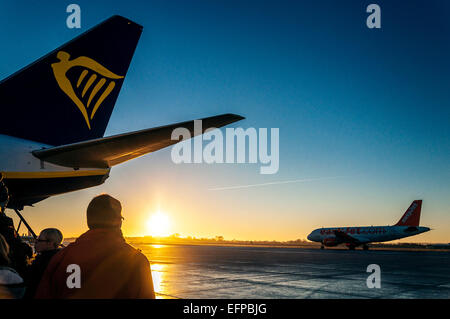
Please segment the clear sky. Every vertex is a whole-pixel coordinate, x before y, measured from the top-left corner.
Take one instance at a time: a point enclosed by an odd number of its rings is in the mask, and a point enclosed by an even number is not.
[[[93,195],[106,192],[120,199],[124,208],[124,234],[130,236],[148,234],[147,221],[158,209],[166,214],[170,222],[170,232],[199,237],[223,236],[227,239],[247,239],[288,240],[306,237],[312,229],[323,226],[386,225],[395,224],[414,199],[423,199],[421,225],[432,227],[433,231],[403,241],[450,242],[450,28],[448,23],[449,1],[252,1],[246,0],[134,1],[75,1],[81,7],[82,29],[68,29],[66,7],[74,1],[2,1],[0,3],[1,79],[7,76],[114,14],[121,14],[145,27],[106,132],[110,135],[225,113],[237,113],[247,118],[230,127],[280,128],[280,168],[276,175],[259,175],[259,164],[175,164],[171,161],[170,148],[127,162],[112,169],[111,176],[102,186],[52,198],[25,209],[23,213],[37,232],[46,227],[59,227],[66,237],[79,235],[86,230],[85,210]],[[381,29],[368,29],[366,8],[372,2],[381,6]],[[309,181],[220,190],[214,188],[299,180]]]

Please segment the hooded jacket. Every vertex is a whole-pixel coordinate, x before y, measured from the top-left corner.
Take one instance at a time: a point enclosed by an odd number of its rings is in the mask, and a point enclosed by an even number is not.
[[[55,255],[50,262],[38,287],[35,297],[39,299],[60,298],[90,299],[97,298],[102,299],[155,298],[149,261],[142,253],[126,243],[120,228],[101,228],[89,230],[72,243]],[[76,282],[74,277],[80,275],[80,288],[73,287]],[[70,265],[80,266],[77,273],[76,267]]]

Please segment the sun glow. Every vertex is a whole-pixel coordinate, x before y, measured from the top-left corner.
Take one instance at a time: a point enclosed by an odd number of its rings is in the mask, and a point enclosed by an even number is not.
[[[149,235],[156,237],[164,237],[169,236],[169,231],[170,225],[168,215],[159,211],[158,211],[151,216],[147,223],[147,230]]]
[[[154,289],[156,295],[156,299],[162,299],[164,298],[160,295],[164,295],[165,290],[164,279],[166,271],[166,265],[160,264],[152,264],[151,267],[152,276]]]

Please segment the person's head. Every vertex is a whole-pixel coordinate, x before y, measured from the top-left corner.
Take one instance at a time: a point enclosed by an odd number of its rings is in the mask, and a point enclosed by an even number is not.
[[[9,246],[5,238],[0,233],[0,266],[7,266],[10,264],[9,253]]]
[[[9,197],[8,190],[6,186],[3,181],[3,174],[4,173],[0,172],[0,213],[3,213],[6,208],[9,201]]]
[[[119,201],[111,196],[106,194],[102,194],[97,196],[92,199],[88,206],[87,211],[87,222],[89,229],[108,228],[121,228],[123,218],[121,214],[122,207]]]
[[[36,239],[35,248],[36,252],[40,253],[40,252],[52,250],[56,249],[60,246],[63,239],[63,237],[62,232],[55,228],[48,228],[43,230],[42,230],[37,240]]]

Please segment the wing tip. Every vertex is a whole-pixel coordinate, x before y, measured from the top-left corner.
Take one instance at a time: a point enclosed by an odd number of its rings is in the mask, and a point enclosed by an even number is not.
[[[224,116],[230,117],[230,120],[234,120],[232,121],[234,122],[246,119],[246,118],[240,115],[232,113],[228,113],[223,115]]]

